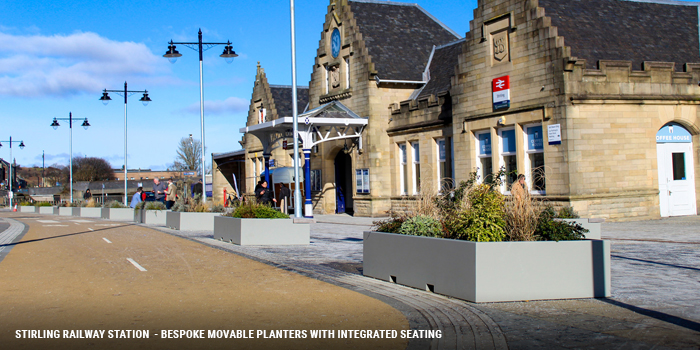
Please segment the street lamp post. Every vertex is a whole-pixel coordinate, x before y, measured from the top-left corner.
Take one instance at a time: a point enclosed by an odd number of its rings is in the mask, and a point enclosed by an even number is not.
[[[70,129],[69,138],[69,172],[70,194],[70,202],[73,203],[73,179],[72,174],[73,170],[72,165],[72,159],[73,155],[72,148],[72,112],[69,112],[69,118],[54,118],[52,124],[50,125],[55,131],[60,125],[57,120],[69,121],[69,131]],[[87,118],[86,117],[81,125],[86,131],[90,125],[88,122]]]
[[[12,172],[13,165],[12,152],[12,143],[19,143],[20,150],[21,148],[22,150],[25,146],[23,142],[24,141],[13,141],[11,136],[10,135],[9,141],[0,141],[0,148],[1,146],[2,148],[2,143],[1,142],[5,142],[9,143],[10,151],[9,173],[9,192],[10,190],[9,201],[10,209],[12,209],[12,202],[14,194],[13,195],[12,186],[13,181]]]
[[[199,52],[199,66],[200,100],[201,141],[202,145],[201,154],[201,166],[203,186],[204,186],[203,191],[202,202],[206,203],[206,189],[205,166],[205,142],[204,119],[203,92],[203,80],[202,76],[203,58],[203,52],[217,45],[225,45],[224,52],[219,56],[225,59],[227,63],[231,63],[234,58],[238,56],[232,49],[230,40],[225,43],[206,43],[202,42],[202,32],[200,28],[198,35],[198,42],[194,43],[190,42],[173,42],[172,39],[169,43],[168,50],[163,57],[168,58],[171,63],[175,63],[177,59],[182,56],[176,49],[176,45],[184,45],[194,50]]]
[[[143,97],[138,101],[141,101],[145,107],[151,100],[148,95],[148,90],[138,91],[131,91],[127,89],[127,83],[125,80],[124,89],[122,90],[109,90],[105,89],[102,96],[99,100],[103,102],[106,106],[111,99],[108,94],[108,92],[113,92],[119,95],[124,97],[124,191],[124,205],[128,207],[129,205],[128,201],[127,184],[128,177],[127,162],[127,105],[128,97],[134,94],[139,93],[143,93]]]

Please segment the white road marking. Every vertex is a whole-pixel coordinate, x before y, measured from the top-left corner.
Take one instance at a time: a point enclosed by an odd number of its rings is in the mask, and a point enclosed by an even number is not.
[[[106,242],[111,244],[112,242],[106,238],[103,237],[103,240],[106,241]]]
[[[95,231],[91,228],[88,228],[88,230],[93,231]]]
[[[69,220],[77,224],[82,223],[91,223],[94,221],[88,220]]]
[[[139,264],[132,259],[131,258],[127,258],[127,260],[131,263],[138,269],[143,272],[148,271],[144,268]]]
[[[37,220],[37,222],[44,223],[57,223],[60,221],[50,220]]]
[[[119,226],[123,224],[121,224],[95,224],[95,226]]]
[[[70,225],[63,225],[57,224],[59,225],[42,225],[42,227],[66,227]]]

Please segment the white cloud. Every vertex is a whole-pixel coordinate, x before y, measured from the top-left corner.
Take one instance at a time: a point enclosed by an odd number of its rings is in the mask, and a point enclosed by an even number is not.
[[[249,107],[250,102],[251,101],[236,97],[230,97],[222,101],[218,100],[210,101],[205,101],[204,104],[205,114],[218,114],[233,113],[247,111]],[[195,103],[185,108],[183,112],[195,114],[200,114],[200,103]]]
[[[80,32],[69,35],[12,35],[0,31],[0,96],[42,97],[47,96],[64,96],[82,93],[96,93],[105,88],[111,87],[125,80],[152,77],[169,73],[159,62],[163,60],[154,54],[142,43],[112,41],[90,32]]]

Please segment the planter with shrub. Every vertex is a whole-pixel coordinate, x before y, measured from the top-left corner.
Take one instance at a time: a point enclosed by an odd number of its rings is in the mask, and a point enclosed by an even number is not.
[[[78,210],[78,215],[73,214],[76,216],[92,218],[101,218],[102,212],[102,208],[97,206],[95,199],[91,199],[85,202],[82,202],[80,207],[74,208]]]
[[[474,173],[470,181],[464,182],[454,191],[443,191],[443,195],[420,200],[417,212],[400,215],[393,213],[391,219],[375,223],[375,232],[365,232],[363,246],[363,275],[476,302],[484,302],[602,297],[610,296],[610,245],[608,241],[583,239],[588,232],[581,226],[558,219],[555,210],[527,196],[515,198],[503,195],[497,190],[501,183],[477,184]]]
[[[107,202],[103,208],[101,208],[101,218],[110,220],[119,221],[134,221],[134,209],[129,207],[124,206],[121,202],[113,200],[114,201]]]
[[[166,222],[166,215],[167,211],[164,204],[155,200],[154,202],[142,202],[138,205],[134,211],[134,222],[140,223],[165,226]]]
[[[234,211],[224,216],[218,216],[214,218],[214,238],[240,245],[308,245],[310,241],[310,224],[295,223],[290,217],[266,205],[249,202],[236,207]]]
[[[166,213],[166,226],[172,229],[179,230],[201,230],[212,231],[214,228],[214,218],[221,215],[224,208],[222,204],[212,205],[210,202],[202,203],[198,195],[191,199],[181,196],[172,207],[172,211]]]
[[[19,213],[20,212],[29,212],[36,213],[37,211],[36,207],[31,203],[26,201],[22,201],[17,205]]]

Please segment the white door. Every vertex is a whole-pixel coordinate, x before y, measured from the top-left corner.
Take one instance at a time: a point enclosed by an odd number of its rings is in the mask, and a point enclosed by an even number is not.
[[[662,217],[670,216],[697,215],[696,206],[695,184],[694,173],[694,162],[692,150],[692,143],[666,143],[664,144],[657,144],[659,176],[660,202],[661,214]]]

